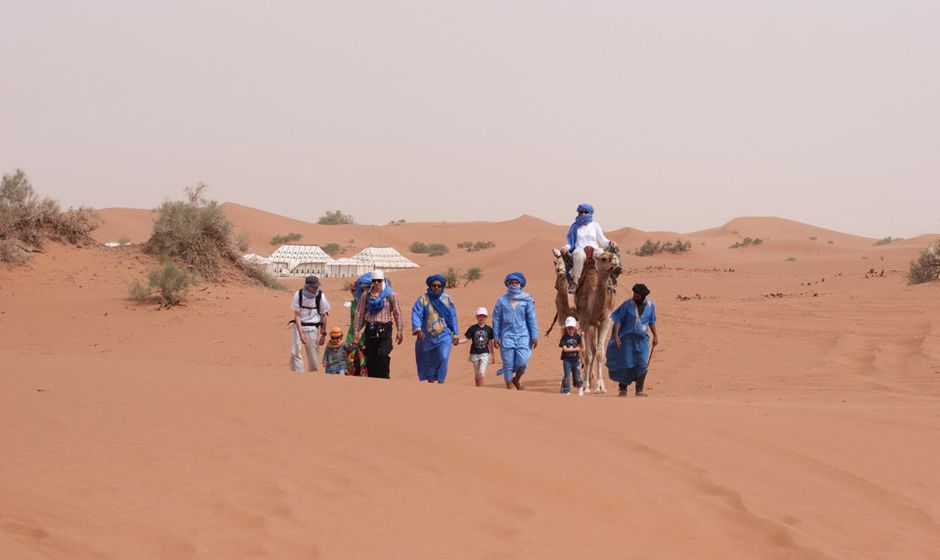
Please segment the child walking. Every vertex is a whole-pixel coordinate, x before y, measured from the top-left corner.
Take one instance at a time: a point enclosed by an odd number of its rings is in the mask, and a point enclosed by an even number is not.
[[[579,396],[583,396],[583,384],[580,376],[581,354],[583,350],[581,334],[577,332],[577,322],[575,318],[570,316],[565,319],[563,333],[558,346],[562,348],[561,357],[564,371],[561,383],[560,393],[564,395],[570,394],[571,382],[578,390]]]
[[[323,358],[323,362],[326,374],[345,374],[347,367],[347,355],[355,346],[351,344],[344,343],[342,329],[338,327],[333,327],[330,332],[329,340],[324,351]]]
[[[477,324],[470,326],[465,333],[466,340],[471,343],[469,354],[469,360],[474,366],[475,383],[478,387],[484,385],[485,371],[492,356],[495,356],[494,341],[494,332],[491,326],[486,324],[488,313],[486,307],[479,307],[476,313]]]

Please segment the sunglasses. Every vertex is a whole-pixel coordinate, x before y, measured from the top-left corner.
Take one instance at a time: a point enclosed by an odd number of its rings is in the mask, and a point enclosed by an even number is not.
[[[370,281],[373,283],[380,283],[384,281],[381,279],[374,279]]]

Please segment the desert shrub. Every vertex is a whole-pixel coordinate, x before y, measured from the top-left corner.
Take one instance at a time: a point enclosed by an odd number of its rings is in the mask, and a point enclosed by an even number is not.
[[[876,246],[880,246],[889,244],[895,241],[899,241],[904,238],[900,238],[888,236],[877,240],[874,244]]]
[[[0,262],[5,262],[13,266],[24,264],[28,261],[28,253],[20,247],[14,239],[0,239]]]
[[[4,174],[0,183],[0,242],[3,242],[3,248],[0,252],[0,260],[13,264],[24,263],[28,258],[28,252],[42,250],[46,238],[58,239],[73,244],[79,244],[88,240],[88,236],[101,222],[94,209],[83,207],[61,212],[58,202],[49,198],[38,198],[26,174],[21,169],[12,174]]]
[[[678,254],[686,252],[690,250],[692,245],[691,241],[682,241],[680,237],[674,242],[657,242],[647,239],[643,245],[635,250],[634,254],[638,256],[651,256],[659,253],[666,252],[674,254]]]
[[[446,281],[446,288],[456,288],[461,277],[460,270],[452,267],[449,267],[443,275]]]
[[[429,247],[424,243],[419,241],[415,241],[410,244],[409,249],[412,253],[419,254],[429,253]]]
[[[907,277],[910,284],[917,284],[940,279],[940,239],[937,239],[933,245],[921,251],[917,259],[912,260]]]
[[[277,290],[286,291],[287,288],[277,280],[277,278],[272,275],[259,265],[251,263],[246,263],[244,270],[249,278],[268,288]]]
[[[389,225],[393,225],[397,226],[405,223],[405,221],[404,219],[400,219],[398,220],[392,220],[388,222]]]
[[[337,243],[330,243],[323,246],[322,245],[322,249],[330,256],[335,258],[343,253],[343,248]]]
[[[495,243],[491,241],[464,241],[457,244],[457,248],[465,249],[469,252],[474,252],[490,248],[495,246]]]
[[[814,241],[818,239],[818,237],[816,236],[811,236],[810,235],[809,240]]]
[[[185,270],[168,261],[161,266],[149,272],[146,285],[139,280],[132,283],[129,288],[131,298],[140,301],[159,300],[164,307],[170,307],[181,303],[186,290],[194,283],[193,277]]]
[[[797,260],[796,257],[792,256],[790,256],[785,259],[787,263],[788,262],[794,262]]]
[[[470,267],[461,277],[464,281],[464,287],[477,280],[481,279],[483,275],[483,270],[479,267]]]
[[[245,233],[239,233],[236,239],[236,245],[241,253],[247,253],[250,247],[250,241],[248,235]]]
[[[303,235],[295,232],[291,232],[285,235],[276,235],[272,237],[271,242],[270,240],[271,245],[279,245],[288,244],[293,242],[302,239]]]
[[[751,246],[756,246],[762,244],[763,240],[760,238],[754,238],[746,237],[743,239],[735,243],[728,248],[730,249],[741,248]],[[815,239],[814,237],[810,239]]]
[[[353,216],[344,213],[339,210],[335,210],[333,211],[328,211],[318,219],[317,223],[323,225],[332,225],[355,224]]]
[[[449,247],[446,245],[438,243],[432,243],[427,246],[428,250],[428,254],[432,257],[439,256],[449,253]]]
[[[145,245],[145,252],[167,260],[177,260],[206,279],[217,279],[226,263],[240,264],[238,243],[235,238],[232,225],[225,216],[220,206],[214,201],[208,201],[203,197],[208,185],[200,183],[195,186],[185,188],[186,200],[165,202],[157,209],[158,215],[150,238]]]
[[[100,218],[93,208],[86,207],[81,207],[77,209],[70,209],[59,214],[55,222],[55,232],[59,239],[66,241],[72,244],[78,244],[89,238],[90,233],[96,229],[100,224]]]

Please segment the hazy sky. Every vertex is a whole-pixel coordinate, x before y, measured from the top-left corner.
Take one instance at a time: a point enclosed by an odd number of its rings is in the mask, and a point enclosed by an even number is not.
[[[739,215],[775,215],[858,234],[907,236],[940,230],[940,2],[852,0],[533,1],[354,1],[58,1],[0,1],[0,171],[26,170],[38,191],[69,205],[154,207],[198,180],[210,184],[209,196],[311,221],[328,209],[343,209],[364,224],[393,220],[501,220],[527,213],[558,223],[570,223],[578,201],[592,201],[606,230],[624,226],[689,231],[715,226]]]

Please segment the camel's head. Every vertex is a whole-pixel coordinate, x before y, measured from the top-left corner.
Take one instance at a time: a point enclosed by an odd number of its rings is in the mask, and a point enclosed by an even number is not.
[[[554,265],[556,276],[561,277],[566,277],[566,268],[564,260],[560,252],[556,252],[554,260]]]
[[[618,256],[611,252],[605,252],[601,253],[595,253],[594,257],[597,269],[601,273],[611,273],[616,267],[620,265],[620,260]]]

